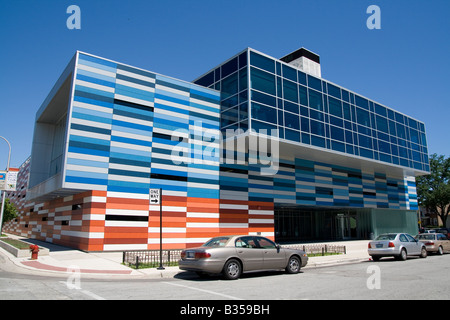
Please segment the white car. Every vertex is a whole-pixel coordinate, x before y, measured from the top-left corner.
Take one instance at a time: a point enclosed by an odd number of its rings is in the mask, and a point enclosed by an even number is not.
[[[392,256],[400,260],[406,260],[408,256],[419,256],[422,258],[427,258],[427,250],[424,243],[420,242],[410,235],[406,233],[387,233],[379,235],[374,241],[369,242],[368,247],[368,253],[374,261],[378,261],[381,257]]]

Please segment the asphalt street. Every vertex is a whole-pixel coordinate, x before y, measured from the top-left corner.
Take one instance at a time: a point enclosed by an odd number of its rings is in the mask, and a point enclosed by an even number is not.
[[[247,274],[237,281],[228,281],[218,277],[202,279],[191,273],[181,273],[172,278],[157,279],[87,279],[69,276],[65,279],[60,277],[45,277],[29,274],[20,274],[5,270],[0,270],[0,299],[5,300],[37,299],[42,300],[52,299],[65,300],[187,300],[193,301],[216,300],[238,301],[247,300],[317,300],[340,299],[350,300],[357,299],[405,300],[424,299],[448,299],[450,295],[450,253],[442,256],[429,255],[426,259],[410,258],[406,261],[399,261],[389,258],[376,262],[370,261],[351,264],[305,269],[300,274],[290,275],[280,272],[274,272]]]

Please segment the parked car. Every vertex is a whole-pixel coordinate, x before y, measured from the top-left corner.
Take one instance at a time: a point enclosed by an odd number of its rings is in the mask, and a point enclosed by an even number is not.
[[[428,252],[430,252],[437,253],[441,255],[445,252],[450,252],[450,240],[444,234],[440,233],[424,233],[418,235],[417,238],[420,242],[424,243]]]
[[[448,238],[446,239],[450,239],[450,228],[440,228],[436,230],[437,233],[441,233],[445,235]]]
[[[285,269],[287,273],[297,273],[307,264],[308,258],[307,254],[301,250],[283,248],[269,239],[260,236],[238,235],[231,236],[223,236],[212,238],[200,247],[187,249],[183,250],[179,262],[179,268],[182,270],[193,271],[202,276],[206,274],[217,274],[222,273],[226,279],[238,279],[242,273],[266,270],[276,270]]]
[[[382,257],[393,256],[399,260],[406,260],[408,256],[419,256],[422,258],[427,258],[427,250],[424,243],[420,242],[410,235],[406,233],[387,233],[379,235],[374,241],[369,242],[368,247],[368,253],[372,258],[373,260],[378,261]]]

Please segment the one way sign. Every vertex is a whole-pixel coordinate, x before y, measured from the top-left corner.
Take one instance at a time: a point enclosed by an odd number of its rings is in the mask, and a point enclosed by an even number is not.
[[[160,204],[161,190],[162,189],[150,189],[150,204]]]

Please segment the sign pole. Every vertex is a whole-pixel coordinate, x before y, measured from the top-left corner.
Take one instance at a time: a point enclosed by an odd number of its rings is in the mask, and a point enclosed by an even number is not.
[[[162,188],[160,188],[159,191],[159,195],[160,213],[160,264],[157,270],[165,270],[164,266],[163,268],[162,255]]]
[[[6,190],[3,190],[2,195],[2,200],[0,212],[0,235],[2,234],[3,220],[4,209],[5,203],[6,194]],[[5,180],[5,188],[6,186],[7,181],[7,177],[9,170],[11,154],[11,146],[8,140],[2,136],[0,136],[0,138],[7,142],[9,149],[7,164]]]

